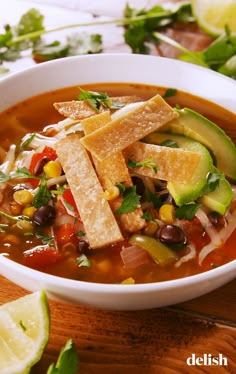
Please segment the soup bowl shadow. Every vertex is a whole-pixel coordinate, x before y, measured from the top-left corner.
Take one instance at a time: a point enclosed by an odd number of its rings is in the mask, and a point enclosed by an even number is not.
[[[134,83],[178,89],[203,98],[221,106],[236,114],[235,100],[236,94],[236,83],[231,79],[207,69],[187,63],[165,58],[149,56],[126,54],[100,54],[66,58],[44,63],[11,75],[0,81],[0,89],[1,95],[0,112],[26,99],[49,91],[78,85],[104,83]],[[28,268],[9,259],[5,256],[0,255],[0,273],[14,283],[30,291],[45,289],[49,297],[62,302],[113,310],[139,310],[165,306],[186,301],[212,291],[233,279],[236,273],[236,260],[219,267],[203,273],[179,279],[154,283],[129,285],[92,283],[67,279]]]

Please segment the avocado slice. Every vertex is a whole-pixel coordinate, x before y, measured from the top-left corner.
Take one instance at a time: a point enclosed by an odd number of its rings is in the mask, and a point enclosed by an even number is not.
[[[198,113],[188,108],[183,109],[177,110],[179,114],[178,118],[163,126],[161,131],[185,135],[205,145],[212,154],[215,161],[216,167],[230,179],[236,181],[236,147],[232,141],[221,128],[217,126],[217,125]]]
[[[168,133],[153,132],[143,139],[145,142],[153,144],[160,144],[167,140],[170,140],[178,144],[178,146],[184,149],[193,151],[201,153],[201,158],[192,178],[191,183],[187,184],[183,184],[170,182],[167,182],[167,187],[170,193],[174,199],[176,204],[180,206],[184,204],[189,202],[194,201],[200,197],[203,189],[207,182],[207,176],[209,172],[212,172],[213,168],[213,161],[211,156],[207,148],[200,143],[194,140],[183,135],[179,135]]]
[[[211,192],[204,194],[201,198],[200,196],[199,202],[210,209],[210,210],[215,211],[220,214],[223,215],[225,214],[232,200],[233,196],[233,191],[231,186],[229,182],[227,181],[222,173],[220,173],[218,169],[214,167],[213,172],[220,175],[220,179],[219,184],[215,190]]]

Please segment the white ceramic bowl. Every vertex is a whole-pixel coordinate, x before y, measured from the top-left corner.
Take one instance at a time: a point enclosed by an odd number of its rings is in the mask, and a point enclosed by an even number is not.
[[[235,113],[236,82],[231,79],[203,68],[190,64],[164,58],[139,55],[123,54],[102,54],[68,58],[45,63],[12,75],[0,81],[0,91],[1,95],[0,106],[1,111],[29,97],[52,90],[72,86],[92,83],[107,82],[126,82],[141,83],[176,88],[207,99],[220,105]],[[0,273],[7,278],[26,289],[32,291],[43,289],[47,290],[48,296],[56,300],[107,309],[120,310],[133,310],[154,308],[181,302],[194,298],[209,292],[221,286],[234,278],[236,274],[236,260],[204,273],[177,280],[148,284],[126,285],[110,284],[110,285],[90,283],[71,280],[45,274],[18,264],[0,255]]]

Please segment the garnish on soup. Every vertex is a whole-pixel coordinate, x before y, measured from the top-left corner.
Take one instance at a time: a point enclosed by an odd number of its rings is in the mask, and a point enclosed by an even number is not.
[[[175,92],[175,96],[164,95],[160,88],[150,89],[153,95],[142,95],[141,87],[134,87],[131,95],[114,95],[114,87],[111,95],[101,91],[81,88],[78,100],[54,102],[54,107],[65,119],[25,135],[17,145],[11,145],[6,155],[1,151],[3,161],[0,167],[0,234],[1,252],[14,260],[36,269],[61,276],[94,282],[131,284],[160,281],[182,277],[212,269],[236,258],[231,243],[236,234],[235,182],[236,178],[236,149],[232,141],[220,127],[194,110],[177,106],[179,98],[184,102],[186,94]]]

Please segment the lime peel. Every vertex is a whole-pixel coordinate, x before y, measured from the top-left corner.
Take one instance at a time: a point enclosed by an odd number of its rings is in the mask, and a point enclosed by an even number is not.
[[[25,296],[13,301],[0,306],[0,374],[24,374],[29,373],[32,366],[39,361],[41,357],[49,338],[50,318],[49,308],[46,293],[42,290]]]

